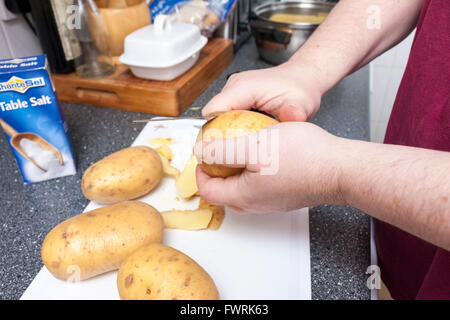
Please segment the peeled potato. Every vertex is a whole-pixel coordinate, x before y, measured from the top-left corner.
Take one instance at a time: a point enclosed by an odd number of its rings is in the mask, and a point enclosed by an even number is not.
[[[86,170],[82,178],[81,188],[85,197],[100,204],[112,204],[122,201],[135,199],[147,194],[157,186],[163,177],[163,167],[160,157],[156,151],[146,146],[140,146],[123,149],[110,155],[95,163]]]
[[[124,300],[215,300],[219,299],[219,294],[213,280],[207,272],[197,263],[185,254],[173,248],[160,244],[151,244],[138,250],[129,257],[120,267],[117,278],[117,284],[120,298]]]
[[[197,138],[197,141],[208,141],[216,139],[227,139],[245,135],[252,133],[271,125],[277,124],[278,121],[270,117],[257,112],[245,110],[233,110],[224,113],[204,124]],[[220,177],[225,178],[239,173],[243,171],[243,168],[232,168],[214,164],[201,163],[200,166],[205,173],[212,177]]]

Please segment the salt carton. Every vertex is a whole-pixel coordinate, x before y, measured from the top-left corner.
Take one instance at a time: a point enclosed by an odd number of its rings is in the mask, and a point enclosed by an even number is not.
[[[66,123],[48,69],[46,55],[35,56],[5,60],[0,60],[0,123],[16,159],[25,183],[32,183],[75,174],[76,170],[73,151]]]

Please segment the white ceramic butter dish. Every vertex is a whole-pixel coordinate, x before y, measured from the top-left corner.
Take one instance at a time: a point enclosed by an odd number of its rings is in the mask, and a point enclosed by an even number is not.
[[[137,77],[148,79],[165,81],[172,80],[189,70],[198,60],[200,51],[207,44],[207,38],[201,35],[198,27],[192,24],[178,23],[172,23],[167,15],[160,15],[155,18],[155,23],[135,31],[127,36],[124,43],[124,53],[120,56],[119,61],[129,66],[133,74]]]

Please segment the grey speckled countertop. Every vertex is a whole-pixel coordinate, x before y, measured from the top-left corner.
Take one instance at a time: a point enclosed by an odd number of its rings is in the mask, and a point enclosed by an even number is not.
[[[31,185],[24,185],[11,151],[3,134],[0,135],[1,190],[0,197],[0,299],[18,299],[41,268],[40,248],[45,235],[58,223],[82,211],[89,201],[81,194],[80,183],[82,174],[89,165],[107,155],[130,145],[145,124],[133,124],[132,119],[144,119],[149,115],[68,103],[62,105],[70,130],[78,165],[77,175],[53,180]],[[370,263],[369,240],[369,218],[354,208],[323,205],[312,209],[310,213],[312,292],[313,299],[369,299],[370,294],[365,284],[367,277],[364,272]],[[347,138],[368,140],[369,136],[368,87],[369,72],[365,68],[343,80],[323,98],[321,109],[312,121],[334,134]],[[249,41],[237,54],[232,65],[201,94],[192,105],[201,107],[222,88],[225,83],[227,75],[233,72],[267,67],[268,65],[259,59],[253,42]],[[186,114],[199,112],[188,111]]]

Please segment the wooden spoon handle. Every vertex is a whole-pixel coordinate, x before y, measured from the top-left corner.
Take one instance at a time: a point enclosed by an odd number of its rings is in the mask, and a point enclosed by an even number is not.
[[[8,134],[11,139],[14,136],[18,134],[19,133],[4,121],[1,118],[0,120],[0,124],[3,129],[7,135]]]

